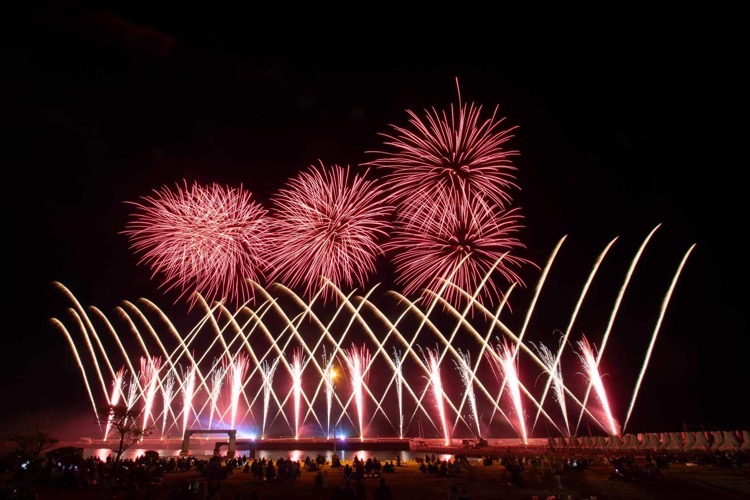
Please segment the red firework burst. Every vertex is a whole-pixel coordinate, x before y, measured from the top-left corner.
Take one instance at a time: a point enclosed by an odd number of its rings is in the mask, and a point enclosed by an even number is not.
[[[374,271],[377,257],[383,253],[379,243],[388,235],[390,227],[388,220],[391,209],[385,202],[384,194],[374,181],[366,179],[366,174],[349,176],[349,169],[337,165],[327,168],[321,163],[320,167],[313,166],[287,182],[286,186],[272,197],[272,209],[276,241],[274,254],[271,259],[271,280],[281,282],[292,288],[305,285],[305,295],[309,297],[318,290],[321,277],[325,277],[341,288],[363,286]],[[322,295],[324,300],[333,296],[333,291],[326,287]]]
[[[123,234],[129,237],[131,250],[141,255],[139,263],[150,266],[153,276],[162,275],[163,281],[160,286],[170,290],[178,287],[181,291],[178,300],[189,293],[191,309],[198,298],[196,291],[210,302],[217,300],[227,300],[240,304],[254,297],[253,288],[249,280],[261,282],[268,265],[267,258],[269,234],[267,211],[258,203],[251,200],[252,194],[241,187],[236,189],[217,185],[202,186],[195,182],[190,188],[184,180],[184,187],[177,185],[175,192],[164,186],[152,196],[143,197],[141,202],[130,202],[135,208]]]
[[[457,112],[451,104],[449,113],[439,112],[433,108],[425,111],[425,120],[420,119],[413,111],[407,110],[412,128],[391,125],[397,134],[379,134],[387,139],[385,144],[392,147],[392,151],[369,151],[380,156],[364,165],[385,169],[384,186],[391,194],[400,211],[410,211],[414,206],[413,193],[423,193],[425,198],[434,199],[438,196],[449,196],[453,205],[469,203],[478,208],[489,205],[506,208],[511,201],[510,190],[518,187],[514,182],[516,169],[508,159],[518,152],[505,149],[506,142],[512,137],[511,132],[515,127],[507,129],[500,128],[505,118],[497,118],[497,106],[491,117],[480,122],[483,107],[472,104],[462,104],[459,90]]]
[[[495,280],[490,277],[482,286],[482,282],[493,269],[509,282],[523,286],[523,281],[513,269],[532,262],[510,254],[512,250],[526,247],[512,235],[521,229],[519,222],[522,218],[517,208],[506,211],[494,210],[472,210],[465,204],[452,204],[449,198],[439,197],[430,207],[408,217],[399,217],[391,238],[383,247],[392,257],[396,272],[396,283],[401,284],[405,295],[421,293],[428,303],[434,296],[427,291],[438,292],[447,280],[467,293],[472,294],[481,286],[477,300],[501,298],[502,294]],[[461,297],[461,292],[453,286],[447,286],[440,295],[447,301],[455,304]]]

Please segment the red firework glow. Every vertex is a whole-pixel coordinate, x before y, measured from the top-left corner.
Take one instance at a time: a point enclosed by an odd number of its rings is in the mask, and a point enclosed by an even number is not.
[[[509,254],[511,250],[525,246],[512,235],[519,230],[520,215],[516,209],[499,213],[484,210],[478,211],[471,210],[466,204],[459,205],[449,204],[447,199],[441,198],[430,205],[438,209],[430,210],[430,214],[441,214],[440,218],[425,217],[415,222],[399,220],[390,240],[384,244],[384,249],[391,254],[396,270],[396,283],[403,285],[405,294],[417,293],[422,289],[439,290],[446,279],[471,295],[481,286],[478,300],[500,298],[502,293],[494,281],[488,280],[482,287],[482,281],[499,259],[496,269],[508,282],[523,283],[520,276],[512,269],[530,261]],[[462,293],[454,287],[447,287],[441,295],[446,301],[453,302]],[[428,302],[431,295],[424,295]]]
[[[154,191],[154,196],[143,197],[143,203],[129,202],[137,208],[123,233],[129,237],[132,250],[142,255],[139,263],[151,266],[152,276],[163,275],[163,285],[169,290],[180,287],[181,293],[177,300],[189,294],[191,308],[195,303],[199,292],[209,301],[226,299],[240,304],[253,297],[253,289],[248,280],[261,281],[267,268],[267,211],[258,203],[251,201],[251,194],[242,188],[235,189],[214,184],[208,187],[195,184],[189,188],[186,181],[184,187],[177,186],[174,192],[165,187]]]
[[[404,287],[404,294],[440,289],[446,279],[464,291],[473,294],[481,287],[479,300],[501,298],[501,292],[492,279],[481,285],[493,265],[507,281],[523,286],[523,282],[513,269],[531,262],[509,254],[512,250],[525,247],[513,235],[521,228],[519,208],[509,209],[515,169],[507,159],[517,152],[504,149],[511,130],[500,130],[503,119],[496,119],[496,110],[488,120],[480,121],[481,107],[462,103],[459,90],[458,112],[451,106],[449,113],[431,110],[423,121],[410,111],[412,129],[394,126],[398,136],[384,135],[393,152],[378,152],[379,158],[364,164],[387,171],[382,183],[398,212],[392,238],[383,246],[392,256],[396,271],[396,282]],[[448,303],[460,296],[461,291],[449,286],[442,295]],[[422,296],[429,301],[435,297],[427,293]]]
[[[384,202],[383,192],[374,181],[365,179],[365,175],[349,176],[349,169],[335,165],[326,169],[321,162],[320,167],[312,167],[291,180],[272,199],[274,224],[275,252],[271,259],[272,268],[271,281],[278,280],[293,288],[304,284],[307,297],[314,295],[323,276],[339,287],[363,286],[374,271],[376,258],[383,253],[378,242],[388,235],[390,207]],[[335,295],[326,288],[321,295],[325,299]]]
[[[480,123],[482,107],[472,104],[462,104],[459,91],[458,113],[451,104],[449,114],[435,110],[426,111],[425,122],[413,112],[407,109],[413,129],[391,125],[398,135],[380,134],[387,139],[385,144],[394,147],[390,152],[371,151],[380,157],[366,164],[387,170],[385,186],[402,211],[413,205],[413,193],[424,193],[427,200],[447,196],[453,203],[462,204],[477,201],[504,208],[511,202],[510,190],[516,188],[514,169],[508,158],[518,153],[504,148],[506,142],[513,136],[509,134],[513,129],[498,129],[504,120],[496,117],[497,107],[490,118]]]

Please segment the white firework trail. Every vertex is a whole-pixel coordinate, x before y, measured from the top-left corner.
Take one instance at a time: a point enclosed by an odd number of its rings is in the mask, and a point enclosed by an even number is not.
[[[263,374],[263,419],[262,436],[265,435],[266,422],[269,408],[272,389],[272,383],[275,371],[279,362],[278,356],[273,362],[269,364],[268,361],[264,360],[261,365],[261,369]]]
[[[470,405],[472,413],[472,417],[477,427],[477,436],[481,437],[480,421],[479,420],[477,404],[473,384],[473,371],[471,367],[471,358],[469,352],[462,352],[460,348],[458,351],[461,361],[454,360],[455,365],[459,371]]]
[[[398,400],[399,414],[399,437],[403,439],[403,422],[404,418],[403,413],[403,378],[402,365],[403,361],[401,352],[394,348],[394,355],[393,359],[396,379],[396,387]]]
[[[123,367],[117,372],[113,381],[112,393],[110,399],[110,404],[113,406],[117,406],[121,397],[123,394],[123,381],[125,373],[125,368]],[[104,440],[106,440],[111,426],[111,418],[107,423],[105,430],[104,436]]]
[[[213,428],[212,427],[214,413],[218,413],[218,399],[220,395],[225,373],[221,365],[217,361],[219,360],[214,360],[214,365],[215,367],[210,376],[211,384],[210,396],[211,404],[209,419],[209,429]]]
[[[557,356],[548,347],[541,343],[537,345],[532,342],[531,344],[536,348],[539,358],[546,367],[552,379],[553,394],[560,407],[564,420],[568,437],[570,436],[570,429],[564,394],[565,388],[562,373],[562,365],[556,362]],[[560,340],[562,343],[562,336]]]
[[[193,364],[190,370],[186,370],[183,374],[184,383],[183,394],[183,433],[188,430],[188,425],[192,406],[192,402],[195,390],[196,374],[197,367]]]
[[[161,388],[163,404],[162,438],[165,435],[166,425],[168,415],[174,390],[175,382],[174,372],[170,371],[163,381]]]

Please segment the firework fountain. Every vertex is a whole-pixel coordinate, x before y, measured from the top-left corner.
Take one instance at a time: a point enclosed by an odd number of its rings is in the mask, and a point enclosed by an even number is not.
[[[342,166],[319,164],[300,173],[273,196],[268,211],[243,188],[179,184],[173,189],[164,187],[130,205],[135,209],[123,233],[163,288],[189,300],[189,315],[199,315],[193,327],[180,328],[151,300],[124,301],[111,319],[91,305],[85,309],[61,282],[54,285],[72,303],[66,320],[52,318],[52,325],[65,336],[80,371],[92,408],[118,403],[125,395],[124,380],[130,375],[126,406],[143,408],[143,426],[161,420],[161,433],[225,425],[251,436],[330,436],[332,406],[342,409],[333,422],[357,436],[414,436],[415,421],[423,422],[448,445],[454,437],[515,435],[525,444],[540,420],[560,435],[570,436],[569,412],[607,434],[621,433],[631,413],[669,300],[692,246],[682,258],[664,298],[623,427],[617,427],[601,377],[607,341],[636,267],[657,226],[642,243],[621,286],[597,355],[584,336],[577,354],[589,379],[584,392],[566,383],[565,371],[573,365],[564,348],[581,334],[576,328],[589,289],[615,240],[597,257],[556,349],[526,339],[537,303],[565,237],[561,238],[543,268],[517,254],[525,248],[517,237],[522,217],[509,192],[516,187],[510,158],[518,153],[505,147],[514,128],[503,129],[496,110],[484,121],[481,107],[461,102],[447,112],[429,111],[422,118],[409,110],[409,123],[385,135],[385,148],[357,174]],[[508,315],[511,294],[525,288],[520,271],[534,268],[542,272],[519,326]],[[399,291],[365,287],[377,270],[377,258],[390,257]],[[333,377],[335,363],[343,367],[349,383],[336,393]],[[588,409],[588,395],[592,387],[605,413]],[[443,369],[450,362],[460,372],[455,384]],[[530,427],[526,423],[526,410],[536,412]],[[436,405],[423,403],[430,389]],[[554,393],[554,408],[546,401],[549,389]],[[532,382],[541,378],[546,384],[539,391]],[[161,406],[154,399],[159,389],[162,395]]]
[[[144,362],[140,367],[151,375],[131,373],[127,390],[107,390],[128,376],[126,368],[106,372],[100,366],[135,366],[127,349],[106,349],[107,339],[117,346],[124,341],[112,323],[100,333],[92,320],[74,322],[76,329],[69,329],[63,321],[53,319],[54,326],[66,336],[77,361],[93,408],[116,401],[114,394],[125,393],[128,406],[148,402],[153,390],[166,387],[174,377],[173,404],[151,409],[144,419],[167,418],[166,432],[177,432],[197,426],[207,427],[213,420],[214,404],[219,415],[237,408],[233,397],[246,401],[245,413],[237,412],[235,426],[249,435],[286,435],[284,427],[293,435],[304,426],[308,436],[328,436],[328,426],[306,427],[307,420],[325,422],[316,415],[322,410],[329,415],[334,393],[329,387],[331,365],[336,357],[347,369],[351,387],[342,403],[342,416],[356,435],[416,436],[416,420],[424,420],[446,439],[445,429],[451,429],[450,437],[479,434],[478,413],[493,414],[480,434],[489,437],[515,434],[522,440],[525,432],[517,418],[524,414],[519,405],[520,399],[535,408],[550,426],[567,437],[567,413],[580,411],[587,421],[606,434],[620,431],[598,410],[592,412],[563,380],[564,364],[551,362],[557,355],[547,346],[536,350],[519,341],[519,334],[494,314],[462,315],[452,308],[434,309],[430,315],[399,294],[388,293],[402,309],[394,318],[384,314],[368,296],[347,296],[331,285],[341,301],[329,318],[316,315],[315,306],[279,284],[270,291],[256,285],[256,293],[269,299],[257,312],[245,306],[232,315],[220,303],[212,307],[201,301],[205,313],[185,336],[176,331],[165,314],[150,300],[142,299],[117,311],[127,322],[146,360],[157,360],[156,353],[173,356],[168,363]],[[227,389],[233,396],[216,395],[212,374],[216,373],[216,362],[180,364],[190,351],[204,344],[232,359],[247,353],[247,369],[236,371],[243,390]],[[422,403],[421,393],[434,386],[440,356],[460,368],[460,383],[443,387],[444,411],[453,415],[459,425],[445,425],[440,414]],[[551,415],[552,407],[541,408],[541,394],[533,394],[528,384],[541,375],[555,380],[556,412],[564,417],[560,425]],[[460,327],[462,343],[471,345],[460,350],[453,347],[437,325],[450,320]],[[239,323],[247,341],[233,353],[228,344],[215,341]],[[600,363],[588,357],[586,367],[600,404],[605,404],[603,385],[597,384]],[[74,304],[70,314],[77,318],[89,318],[87,312],[64,285],[57,283],[56,288]],[[481,329],[499,333],[507,342],[502,349],[492,349]],[[306,353],[306,362],[278,363],[285,353]],[[262,394],[262,418],[256,422],[250,403]],[[302,412],[292,398],[296,387],[302,400],[309,400],[309,411]],[[426,363],[419,346],[438,341]],[[511,405],[504,404],[502,386],[512,384]],[[471,367],[469,352],[486,353]],[[303,332],[293,318],[308,315]],[[281,308],[272,318],[267,304],[273,302]],[[469,416],[458,410],[468,397]],[[492,376],[501,365],[503,382]],[[350,350],[340,347],[347,338],[353,342]],[[372,384],[364,375],[378,373]],[[96,351],[91,338],[105,347]],[[94,364],[93,360],[104,356],[107,362]],[[95,396],[97,380],[101,385],[100,396]],[[313,361],[325,352],[323,364]],[[469,379],[475,396],[465,386]],[[285,368],[281,380],[277,368]],[[673,280],[678,278],[684,258]],[[136,316],[143,325],[129,319]],[[171,338],[172,348],[164,345]],[[242,323],[235,319],[246,315]],[[220,404],[226,398],[226,409]]]
[[[444,393],[442,380],[440,372],[439,349],[432,350],[428,348],[424,354],[425,362],[428,366],[429,370],[429,379],[435,400],[435,404],[441,424],[445,440],[444,443],[447,447],[451,442],[451,431],[448,426],[446,415],[444,400]]]

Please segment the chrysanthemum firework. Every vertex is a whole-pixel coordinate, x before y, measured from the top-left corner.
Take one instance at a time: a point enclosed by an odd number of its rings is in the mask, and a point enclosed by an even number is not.
[[[366,178],[367,173],[350,175],[349,168],[336,165],[327,167],[321,162],[320,166],[313,165],[293,178],[271,198],[275,240],[270,279],[293,288],[304,285],[304,293],[309,297],[319,290],[323,276],[341,288],[363,286],[374,272],[377,258],[382,254],[381,243],[388,235],[391,209],[385,202],[385,195],[375,182]],[[324,300],[334,296],[327,286],[321,295]]]
[[[509,160],[518,152],[505,148],[514,128],[501,128],[505,118],[497,118],[497,106],[490,117],[481,121],[482,107],[471,104],[461,103],[460,90],[457,110],[451,105],[449,113],[434,108],[425,111],[424,120],[408,109],[410,128],[391,125],[396,134],[380,134],[387,139],[384,144],[392,148],[388,151],[369,151],[379,156],[363,165],[385,170],[384,184],[400,212],[409,211],[414,204],[414,193],[421,193],[425,199],[434,199],[439,196],[448,196],[451,204],[468,204],[472,207],[481,208],[487,205],[507,208],[512,199],[510,191],[518,187],[514,182],[516,169]]]
[[[139,263],[150,266],[153,278],[160,274],[163,280],[160,286],[168,291],[176,288],[181,291],[177,301],[188,294],[191,308],[200,294],[209,301],[226,300],[239,304],[253,298],[253,287],[250,281],[263,282],[268,264],[267,259],[269,232],[268,211],[252,199],[251,193],[241,188],[224,187],[217,184],[204,186],[194,183],[190,188],[185,180],[183,186],[177,185],[174,191],[165,186],[138,202],[130,202],[135,208],[123,234],[128,236],[131,249],[141,256]]]
[[[444,288],[440,294],[447,302],[455,304],[461,297],[461,291],[457,287],[472,295],[481,286],[477,300],[487,299],[492,300],[503,297],[497,280],[492,276],[483,283],[489,272],[497,272],[509,282],[523,285],[523,279],[513,270],[531,262],[512,254],[513,250],[526,247],[514,235],[521,227],[519,223],[522,217],[517,209],[504,211],[474,210],[467,208],[466,204],[454,205],[447,198],[439,197],[430,207],[423,210],[424,217],[398,218],[391,238],[384,244],[384,248],[394,264],[396,273],[395,282],[402,285],[405,295],[421,293],[428,303],[434,296],[431,292],[437,292]],[[444,286],[446,279],[455,286]]]

